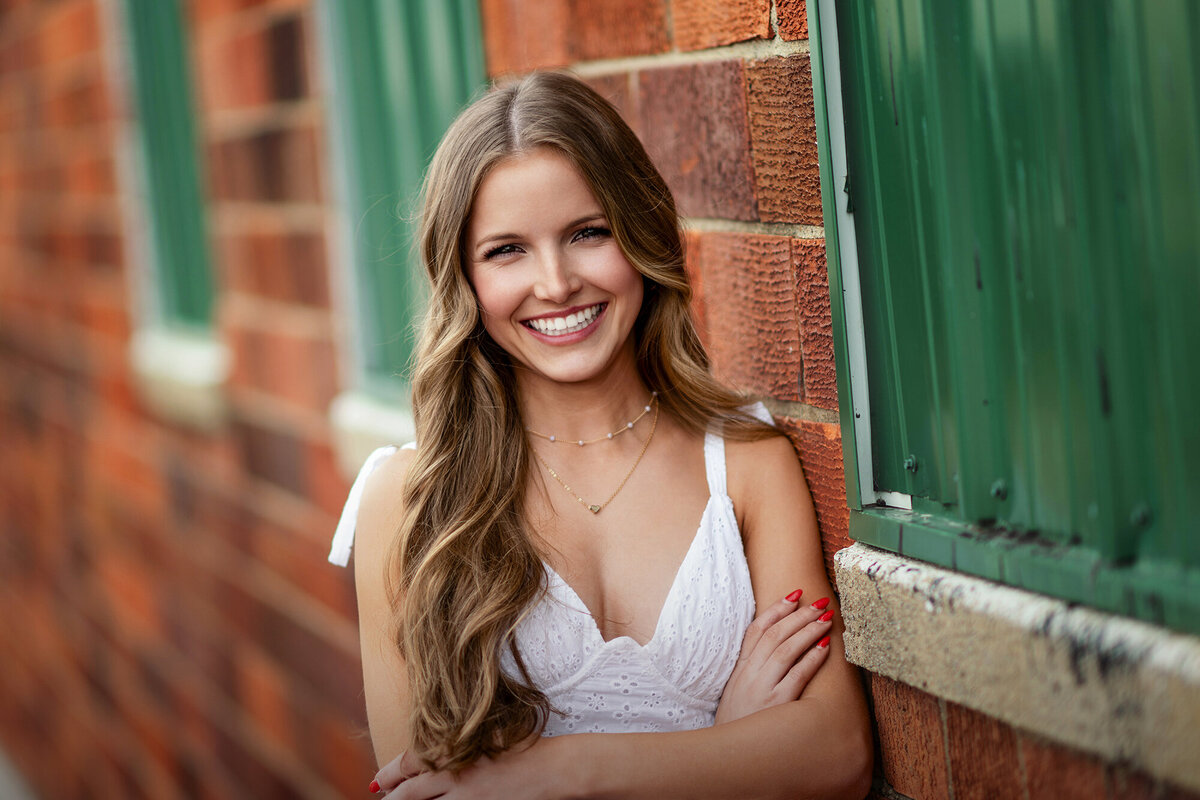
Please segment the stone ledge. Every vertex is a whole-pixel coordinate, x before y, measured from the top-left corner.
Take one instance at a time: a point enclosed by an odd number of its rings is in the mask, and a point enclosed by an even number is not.
[[[406,405],[386,402],[364,391],[351,390],[338,395],[331,404],[329,414],[333,432],[333,443],[338,466],[345,477],[351,479],[357,475],[367,458],[374,449],[387,445],[402,445],[415,439],[415,424],[410,410]]]
[[[940,568],[857,543],[834,556],[844,621],[847,659],[860,666],[977,710],[1015,726],[1111,760],[1129,764],[1187,788],[1200,788],[1200,639]]]
[[[158,327],[147,327],[135,331],[130,346],[129,356],[134,379],[140,396],[153,412],[164,419],[205,432],[214,432],[222,428],[228,420],[228,405],[225,394],[225,386],[230,370],[231,358],[227,346],[210,334],[184,332]]]

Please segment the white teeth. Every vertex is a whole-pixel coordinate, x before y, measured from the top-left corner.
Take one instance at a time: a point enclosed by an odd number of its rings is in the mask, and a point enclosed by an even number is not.
[[[534,319],[526,321],[527,326],[545,335],[564,335],[582,330],[593,322],[603,308],[603,304],[597,304],[583,310],[559,317]]]

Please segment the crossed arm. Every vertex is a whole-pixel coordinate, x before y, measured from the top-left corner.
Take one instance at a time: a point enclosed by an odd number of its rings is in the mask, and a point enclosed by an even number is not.
[[[779,437],[759,442],[727,445],[731,495],[738,509],[759,615],[747,632],[737,664],[723,695],[713,728],[668,733],[584,734],[538,739],[491,760],[485,760],[457,775],[422,771],[415,759],[401,755],[409,742],[402,709],[407,707],[404,666],[387,637],[389,613],[378,568],[386,549],[386,531],[394,530],[396,508],[382,498],[396,495],[382,488],[403,479],[408,453],[392,457],[368,484],[359,521],[357,574],[367,710],[376,757],[384,766],[375,778],[391,800],[421,800],[425,798],[689,798],[862,798],[870,784],[872,747],[866,706],[856,670],[844,660],[836,602],[818,609],[813,602],[834,596],[826,578],[811,498],[801,470],[786,439]],[[804,591],[800,601],[786,599],[797,588]],[[817,646],[827,634],[828,646]]]

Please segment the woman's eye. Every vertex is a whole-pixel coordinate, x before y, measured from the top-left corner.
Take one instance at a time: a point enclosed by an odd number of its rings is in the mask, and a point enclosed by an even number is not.
[[[611,235],[611,231],[606,228],[598,226],[588,226],[578,231],[573,238],[577,241],[589,239],[602,238]]]
[[[513,244],[503,244],[488,250],[484,254],[484,259],[487,260],[497,257],[519,252],[519,248]]]

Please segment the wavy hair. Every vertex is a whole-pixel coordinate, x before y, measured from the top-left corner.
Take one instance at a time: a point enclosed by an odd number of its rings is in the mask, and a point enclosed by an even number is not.
[[[412,373],[412,401],[419,446],[403,486],[404,514],[388,557],[388,585],[397,646],[406,663],[411,700],[409,726],[412,750],[431,765],[454,772],[539,734],[551,709],[547,698],[530,679],[513,639],[517,623],[546,588],[543,562],[529,535],[523,511],[531,460],[509,356],[486,334],[465,267],[465,233],[476,193],[490,170],[503,160],[544,147],[555,148],[575,165],[602,207],[617,244],[645,282],[644,303],[634,326],[637,366],[645,386],[658,392],[661,409],[687,430],[701,433],[716,419],[724,420],[726,436],[756,440],[771,430],[738,410],[744,401],[715,381],[690,313],[691,296],[675,204],[670,191],[634,133],[609,103],[580,81],[561,73],[537,73],[490,91],[466,109],[445,134],[425,177],[420,225],[420,255],[433,287]],[[500,668],[505,652],[512,656],[517,670]]]

